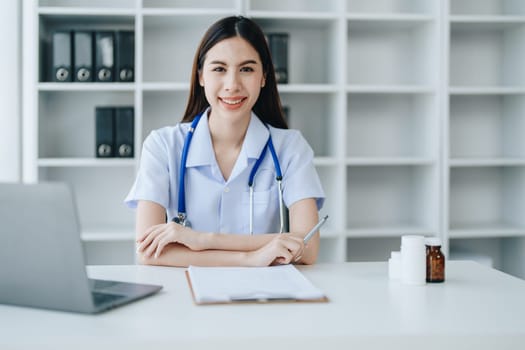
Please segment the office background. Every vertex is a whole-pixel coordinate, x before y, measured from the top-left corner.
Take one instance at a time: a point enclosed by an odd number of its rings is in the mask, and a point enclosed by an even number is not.
[[[26,0],[21,3],[10,1],[1,5],[2,46],[15,55],[2,55],[1,60],[8,78],[1,81],[0,177],[1,181],[38,181],[59,180],[71,182],[77,194],[88,263],[129,263],[133,261],[133,216],[120,203],[131,183],[139,154],[130,160],[98,160],[91,154],[94,137],[91,133],[67,134],[67,122],[83,131],[93,129],[93,109],[100,104],[132,104],[135,108],[136,149],[151,129],[173,123],[184,107],[191,57],[202,33],[215,18],[242,12],[256,19],[267,32],[287,32],[290,37],[290,83],[279,86],[284,103],[289,109],[291,126],[302,130],[316,153],[316,164],[329,199],[323,212],[332,216],[323,234],[321,261],[387,260],[390,251],[399,249],[400,236],[409,233],[441,236],[448,257],[474,259],[525,278],[525,175],[524,114],[525,5],[521,1],[501,0],[394,0],[270,1],[266,0],[184,1],[139,0],[95,1]],[[120,85],[79,87],[70,82],[61,86],[42,79],[40,43],[52,30],[80,25],[84,28],[134,29],[136,33],[136,82]]]

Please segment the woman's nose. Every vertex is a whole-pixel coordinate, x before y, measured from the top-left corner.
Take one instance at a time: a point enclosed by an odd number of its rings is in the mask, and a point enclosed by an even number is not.
[[[239,89],[240,85],[240,79],[238,72],[232,71],[227,74],[225,78],[224,86],[227,91],[236,91]]]

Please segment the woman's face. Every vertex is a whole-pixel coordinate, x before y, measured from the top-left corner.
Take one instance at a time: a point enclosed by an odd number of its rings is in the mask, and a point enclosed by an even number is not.
[[[249,116],[254,105],[258,98],[261,88],[266,84],[261,60],[256,50],[245,40],[240,37],[232,37],[219,42],[207,52],[202,69],[199,75],[199,82],[204,88],[206,98],[212,109],[212,115],[233,119],[243,118]]]

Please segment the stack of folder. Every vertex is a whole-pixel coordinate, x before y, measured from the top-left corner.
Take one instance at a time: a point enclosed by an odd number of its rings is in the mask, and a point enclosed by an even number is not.
[[[109,158],[113,157],[132,158],[134,155],[134,107],[119,107],[105,106],[95,108],[96,128],[96,137],[95,135],[96,147],[95,151],[97,158]]]
[[[50,81],[61,82],[134,82],[134,31],[86,31],[82,30],[74,31],[67,31],[57,31],[52,34],[52,60]]]
[[[289,34],[285,33],[271,33],[267,35],[267,39],[274,66],[276,77],[276,82],[280,84],[286,84],[289,82],[288,67],[288,50]]]

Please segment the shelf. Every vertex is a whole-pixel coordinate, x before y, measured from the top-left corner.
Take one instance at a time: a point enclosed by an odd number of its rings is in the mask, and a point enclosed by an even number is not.
[[[450,158],[467,159],[472,164],[486,160],[490,163],[519,164],[521,160],[525,159],[525,140],[523,136],[525,129],[525,120],[523,116],[525,112],[525,101],[522,95],[455,95],[450,97],[449,106],[449,124]]]
[[[38,90],[41,91],[71,92],[96,91],[98,92],[105,91],[113,91],[120,92],[135,91],[137,85],[133,83],[120,83],[116,82],[112,83],[78,83],[76,82],[66,83],[42,82],[38,84]]]
[[[454,158],[449,160],[449,165],[452,167],[505,167],[512,166],[525,167],[525,158]]]
[[[237,0],[223,0],[219,1],[213,0],[201,0],[197,2],[190,0],[142,0],[143,10],[151,9],[166,10],[174,9],[181,10],[200,10],[210,12],[218,11],[220,10],[235,9],[238,4]]]
[[[433,236],[437,235],[437,230],[433,230],[429,228],[424,227],[410,226],[401,226],[393,227],[389,226],[387,227],[353,227],[346,230],[345,236],[351,238],[370,238],[393,237],[400,237],[404,235],[418,235]]]
[[[467,167],[455,167],[450,169],[450,175],[449,204],[448,208],[449,214],[450,230],[469,231],[474,235],[477,229],[488,229],[483,232],[493,231],[496,235],[498,230],[508,233],[508,227],[525,227],[525,218],[522,213],[525,205],[525,167],[519,166],[477,166],[479,167],[471,166]]]
[[[338,151],[338,138],[330,137],[337,132],[337,119],[338,113],[336,107],[338,103],[338,96],[330,93],[320,92],[315,93],[313,92],[306,93],[288,92],[281,91],[281,97],[282,105],[288,108],[288,124],[290,128],[300,130],[312,148],[316,157],[333,157],[337,155]],[[304,116],[320,116],[315,118],[308,118]]]
[[[136,164],[136,160],[132,158],[110,158],[106,159],[94,158],[42,158],[38,160],[38,166],[41,167],[134,167]]]
[[[209,15],[224,17],[233,15],[237,12],[233,9],[212,9],[176,8],[146,8],[141,10],[142,16],[149,17],[161,17],[184,16],[211,16]]]
[[[347,93],[360,94],[366,93],[385,94],[427,94],[436,93],[437,89],[432,86],[418,85],[394,85],[396,84],[386,85],[362,84],[360,85],[348,85],[346,88]]]
[[[248,11],[247,15],[252,18],[257,19],[267,19],[271,18],[272,20],[276,19],[283,20],[306,20],[310,21],[327,20],[334,20],[338,19],[339,15],[335,12],[301,12],[295,11],[291,12],[281,11],[283,12],[271,11]]]
[[[437,221],[435,215],[431,214],[438,208],[438,185],[435,181],[436,174],[434,168],[430,166],[360,166],[358,167],[347,167],[346,220],[346,228],[352,228],[367,229],[409,227],[434,227],[437,232]]]
[[[370,14],[375,14],[389,16],[395,15],[400,16],[409,16],[413,15],[417,16],[434,15],[439,9],[437,2],[433,1],[381,1],[359,0],[345,0],[346,10],[349,15]]]
[[[315,157],[314,160],[314,165],[318,167],[325,166],[334,166],[339,164],[339,160],[337,158],[329,157]]]
[[[424,15],[368,15],[347,15],[348,27],[349,31],[367,31],[374,32],[394,30],[416,30],[425,26],[426,25],[432,25],[436,17]]]
[[[525,87],[517,87],[495,86],[453,86],[449,88],[449,93],[452,95],[525,95]]]
[[[83,16],[81,17],[90,16],[112,16],[116,17],[127,16],[134,16],[136,13],[135,9],[125,8],[106,8],[102,7],[98,8],[92,7],[40,7],[38,11],[39,15],[50,16]]]
[[[521,26],[525,24],[525,16],[471,16],[466,15],[462,16],[451,16],[450,21],[451,29],[459,31],[462,30],[467,30],[471,31],[474,30],[478,31],[495,30],[502,30],[516,28],[517,26]]]
[[[71,91],[59,90],[42,91],[38,93],[38,111],[41,116],[40,120],[37,124],[38,142],[38,150],[37,157],[42,158],[91,158],[95,156],[95,107],[100,106],[134,106],[134,92],[120,89],[116,90],[91,90],[87,92],[80,89]],[[71,132],[75,130],[81,130],[81,132]],[[70,86],[74,86],[73,82]]]
[[[501,222],[496,223],[478,224],[479,225],[469,224],[451,223],[449,231],[449,238],[483,238],[506,237],[525,236],[525,227],[521,227]]]
[[[189,92],[190,86],[190,84],[186,82],[145,82],[143,83],[142,84],[142,90],[147,91],[185,91]]]
[[[335,93],[339,91],[339,86],[332,84],[278,84],[278,91],[284,93]]]
[[[325,14],[336,14],[340,9],[338,0],[326,0],[322,2],[308,0],[304,1],[293,1],[271,0],[250,0],[248,6],[247,14],[251,16],[255,13],[265,13],[269,16],[278,16],[283,13],[290,14],[303,14],[312,17]]]
[[[462,15],[471,16],[508,16],[525,15],[525,7],[522,1],[506,0],[450,0],[450,13],[454,16]]]
[[[390,163],[417,162],[425,163],[432,159],[437,159],[437,153],[439,141],[439,137],[436,131],[439,124],[438,117],[437,102],[434,96],[430,95],[410,94],[350,94],[347,99],[347,132],[346,153],[348,157],[356,158],[359,162],[364,158],[370,161],[377,159],[381,162],[385,160]]]
[[[435,66],[437,62],[437,26],[435,22],[403,21],[349,21],[347,32],[347,76],[346,81],[351,85],[377,85],[382,86],[386,85],[403,86],[432,86],[437,80],[438,70],[428,70],[428,66]]]
[[[390,157],[392,158],[385,157],[381,158],[381,157],[351,157],[347,158],[345,164],[349,166],[412,166],[416,166],[420,165],[423,166],[432,165],[436,164],[436,160],[431,158],[402,157]]]
[[[276,33],[283,32],[288,34],[288,81],[290,85],[318,86],[327,85],[335,86],[341,84],[343,77],[340,71],[340,51],[334,41],[340,36],[338,20],[319,18],[268,18],[264,18],[254,18],[265,33]]]
[[[117,241],[134,242],[135,240],[135,235],[134,230],[135,229],[131,228],[126,230],[109,230],[105,229],[99,230],[94,229],[90,230],[83,231],[81,234],[81,239],[86,242],[105,242],[103,241],[113,242]]]
[[[450,61],[449,78],[451,86],[466,87],[524,88],[525,71],[519,63],[525,61],[525,43],[523,39],[525,32],[525,23],[503,22],[475,23],[452,23],[450,30]]]
[[[104,9],[130,9],[135,8],[136,4],[136,0],[114,0],[110,1],[104,0],[77,0],[73,1],[69,0],[36,0],[35,2],[42,8],[67,8],[83,10],[95,8]]]

